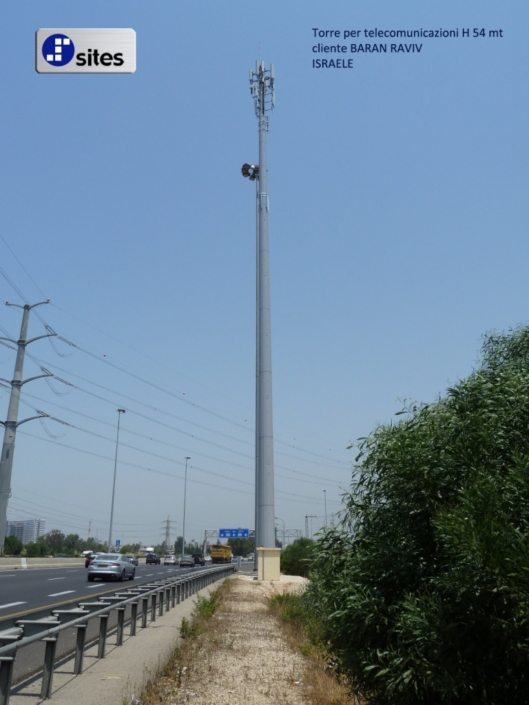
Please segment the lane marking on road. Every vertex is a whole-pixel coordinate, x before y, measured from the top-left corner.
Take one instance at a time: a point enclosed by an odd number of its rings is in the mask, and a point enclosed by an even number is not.
[[[73,590],[67,590],[69,591],[58,592],[60,593],[49,594],[48,597],[52,597],[59,596],[72,593],[76,591]]]
[[[9,603],[2,605],[0,605],[0,609],[3,609],[19,605],[26,604],[26,602],[12,602],[14,603]]]
[[[102,587],[99,585],[93,585],[91,586],[87,586],[86,590],[87,589],[92,589]]]
[[[65,579],[64,575],[63,577],[49,578],[48,581],[52,581],[57,580]]]
[[[149,577],[155,574],[148,574],[144,577]]]
[[[0,575],[0,577],[15,577],[15,574],[10,574],[8,575]]]

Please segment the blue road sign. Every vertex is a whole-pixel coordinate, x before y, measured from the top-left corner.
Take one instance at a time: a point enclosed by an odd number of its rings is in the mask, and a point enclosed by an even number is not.
[[[219,538],[249,538],[249,529],[243,529],[239,528],[237,529],[219,529]]]
[[[120,548],[120,543],[121,543],[119,539],[116,539],[115,543],[116,549]]]

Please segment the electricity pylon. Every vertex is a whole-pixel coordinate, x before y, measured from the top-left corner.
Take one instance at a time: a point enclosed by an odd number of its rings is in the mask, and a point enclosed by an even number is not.
[[[47,417],[42,412],[18,422],[18,411],[20,399],[21,387],[28,382],[44,377],[54,376],[49,372],[23,380],[22,379],[25,351],[27,345],[40,339],[57,335],[53,332],[27,340],[27,333],[30,310],[37,306],[49,303],[49,300],[32,305],[26,304],[22,306],[6,302],[7,306],[15,306],[23,309],[23,315],[19,341],[3,337],[0,340],[6,340],[18,346],[13,379],[10,381],[0,378],[1,381],[11,385],[11,391],[7,418],[6,422],[0,421],[4,428],[4,437],[0,461],[0,553],[3,553],[4,549],[8,500],[11,495],[11,480],[14,450],[17,429],[21,424],[34,419]]]

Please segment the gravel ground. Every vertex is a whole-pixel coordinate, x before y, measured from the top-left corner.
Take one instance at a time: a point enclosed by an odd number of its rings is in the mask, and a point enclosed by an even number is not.
[[[208,624],[207,631],[186,645],[184,661],[172,672],[157,680],[156,689],[148,703],[162,702],[166,705],[181,705],[185,703],[196,705],[308,705],[299,684],[306,666],[303,658],[287,645],[274,618],[267,613],[266,600],[273,593],[299,590],[304,579],[283,576],[279,583],[260,583],[244,575],[232,580],[231,590],[225,595],[219,608]]]

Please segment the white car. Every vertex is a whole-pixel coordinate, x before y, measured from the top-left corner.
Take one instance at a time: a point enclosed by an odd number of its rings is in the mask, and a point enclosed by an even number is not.
[[[123,554],[109,554],[99,553],[90,563],[88,570],[87,580],[91,582],[98,578],[104,579],[107,578],[118,581],[122,581],[126,579],[133,580],[135,576],[135,567]]]

